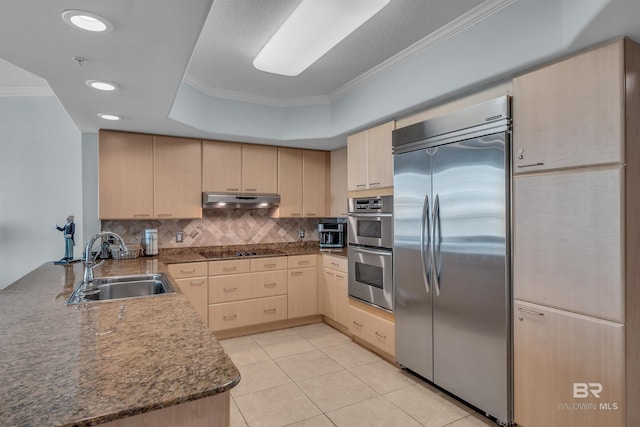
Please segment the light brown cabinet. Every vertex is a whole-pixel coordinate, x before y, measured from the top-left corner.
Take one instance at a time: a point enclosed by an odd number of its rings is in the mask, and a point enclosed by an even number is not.
[[[318,285],[318,307],[319,313],[345,327],[349,326],[349,316],[348,312],[349,302],[347,284],[347,262],[346,258],[324,254],[322,255],[323,265],[320,274]]]
[[[329,195],[330,217],[346,217],[348,210],[347,169],[347,147],[339,150],[335,150],[330,153],[330,186]]]
[[[100,219],[201,218],[201,141],[183,138],[164,137],[123,132],[101,130],[99,138],[99,191]]]
[[[298,256],[288,256],[288,318],[294,318],[314,315],[318,313],[317,292],[317,255],[302,255]]]
[[[625,342],[625,329],[623,325],[537,305],[516,301],[514,305],[514,366],[515,402],[514,415],[519,426],[526,427],[551,426],[579,426],[583,427],[624,426]]]
[[[640,336],[634,332],[640,324],[639,298],[640,264],[638,260],[640,232],[640,121],[635,119],[640,112],[640,85],[628,84],[640,71],[640,47],[629,40],[619,40],[518,77],[514,82],[514,143],[513,218],[514,240],[513,285],[516,300],[514,314],[514,422],[525,427],[540,426],[556,427],[591,426],[630,427],[640,425],[637,380],[640,370]]]
[[[201,162],[201,140],[160,136],[154,136],[154,216],[159,219],[168,218],[202,218]]]
[[[103,130],[99,131],[99,219],[152,219],[154,212],[153,136],[149,135]]]
[[[625,63],[624,43],[618,42],[558,62],[514,79],[513,84],[513,121],[514,125],[513,152],[514,173],[589,165],[606,164],[624,161],[624,146]]]
[[[242,187],[242,144],[238,143],[203,140],[202,157],[203,179],[202,187],[203,191],[214,192],[240,192]]]
[[[351,136],[347,139],[348,161],[348,191],[356,191],[392,187],[393,183],[392,132],[395,128],[395,121],[391,121]]]
[[[328,156],[326,152],[311,150],[296,149],[280,147],[278,151],[278,189],[281,199],[279,206],[274,216],[279,217],[321,217],[325,215],[327,166],[328,166]]]
[[[384,317],[383,313],[374,313],[378,310],[353,302],[349,307],[349,331],[355,336],[366,342],[374,347],[391,356],[395,355],[395,323]]]
[[[269,193],[273,194],[278,193],[278,162],[277,147],[271,146],[252,144],[242,144],[242,187],[241,191],[244,193]]]
[[[208,304],[207,289],[207,262],[198,262],[196,263],[188,263],[172,264],[168,266],[169,272],[175,280],[183,293],[190,302],[205,324],[207,323],[207,308]]]

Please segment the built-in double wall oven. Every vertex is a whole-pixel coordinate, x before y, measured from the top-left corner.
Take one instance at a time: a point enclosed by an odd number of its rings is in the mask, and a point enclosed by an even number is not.
[[[393,196],[353,198],[349,199],[348,256],[348,287],[350,296],[388,311],[393,311],[393,274],[392,270],[393,222]]]

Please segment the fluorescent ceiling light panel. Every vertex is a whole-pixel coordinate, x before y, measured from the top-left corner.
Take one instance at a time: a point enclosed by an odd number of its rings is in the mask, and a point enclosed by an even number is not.
[[[254,67],[262,71],[289,76],[297,76],[355,30],[388,4],[390,0],[303,0],[290,16],[269,41],[253,61]]]

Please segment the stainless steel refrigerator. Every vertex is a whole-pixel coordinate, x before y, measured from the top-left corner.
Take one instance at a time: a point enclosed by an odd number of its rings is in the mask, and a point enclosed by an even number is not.
[[[511,306],[510,265],[510,98],[506,96],[397,130],[393,134],[394,165],[394,282],[397,362],[495,418],[505,426],[512,421]]]

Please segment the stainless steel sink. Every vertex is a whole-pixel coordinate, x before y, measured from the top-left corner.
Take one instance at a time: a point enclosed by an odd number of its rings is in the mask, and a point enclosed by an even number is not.
[[[81,285],[76,288],[68,300],[67,304],[76,304],[82,302],[109,300],[131,298],[151,296],[164,294],[175,293],[175,291],[168,279],[163,273],[156,273],[154,274],[145,274],[94,278],[91,288],[84,290]]]

